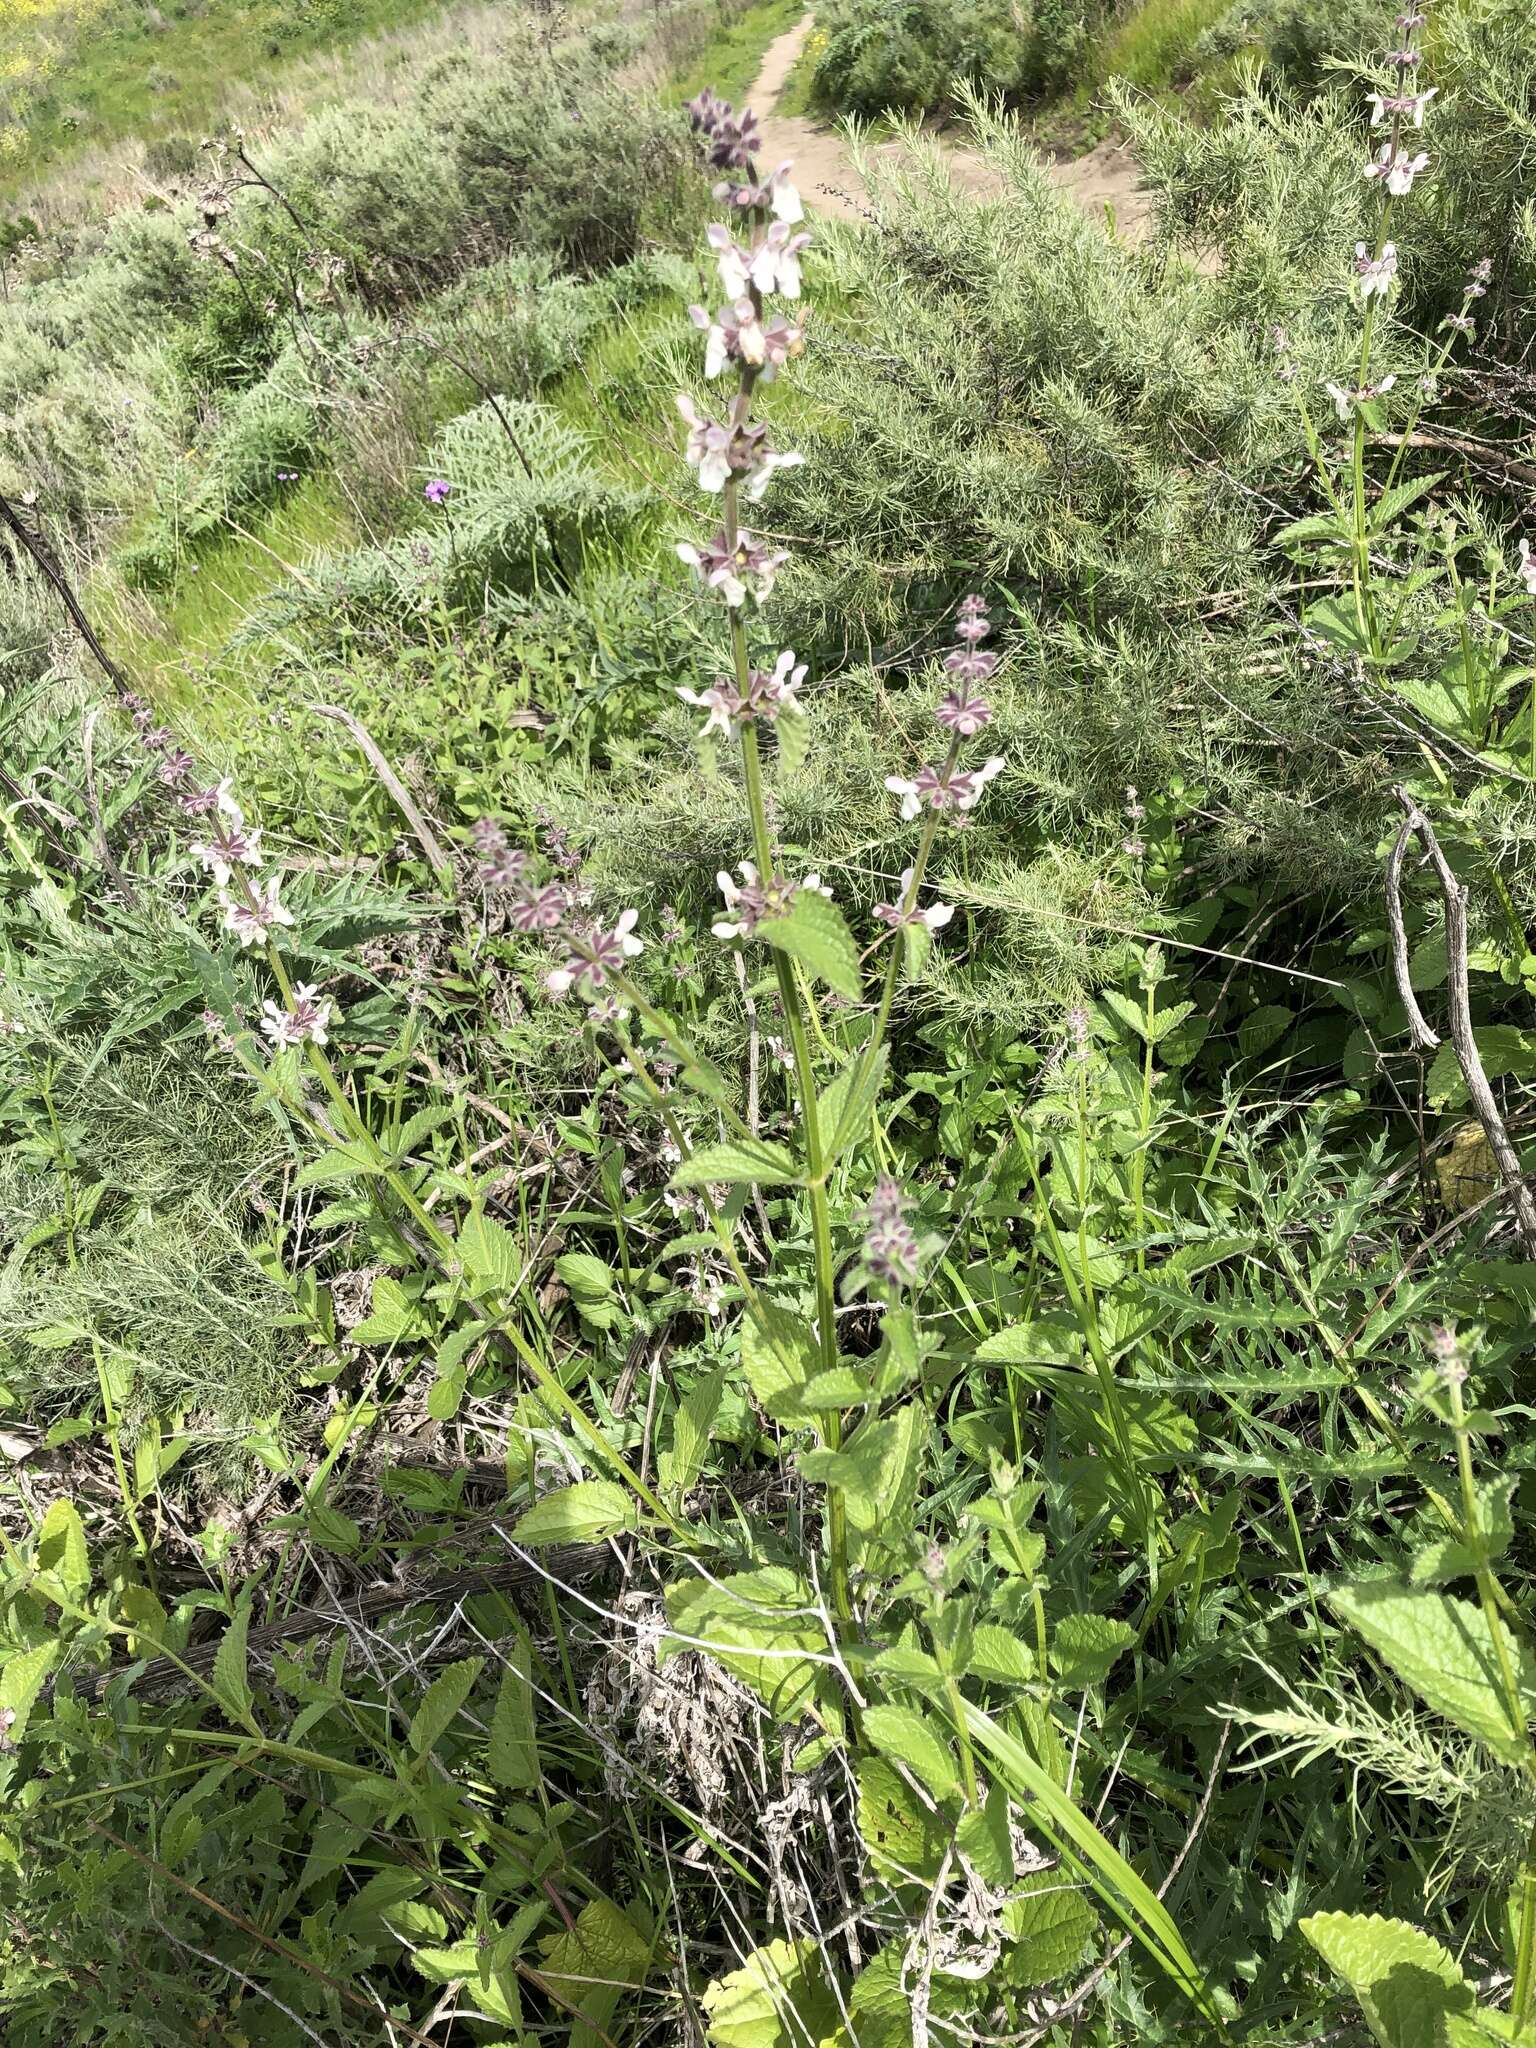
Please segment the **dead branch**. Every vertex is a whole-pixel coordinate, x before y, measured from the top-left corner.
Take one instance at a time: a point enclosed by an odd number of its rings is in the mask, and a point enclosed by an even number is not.
[[[373,769],[381,784],[409,824],[431,867],[445,881],[452,876],[451,863],[416,804],[370,733],[354,715],[343,707],[312,702],[307,708],[344,726]]]
[[[1513,1205],[1518,1230],[1527,1258],[1536,1259],[1536,1203],[1495,1098],[1478,1050],[1470,1012],[1467,917],[1469,892],[1450,869],[1428,818],[1400,784],[1392,791],[1406,815],[1393,851],[1398,875],[1409,836],[1417,836],[1436,874],[1444,904],[1450,1039],[1467,1091]],[[1401,907],[1399,896],[1393,938],[1394,973],[1411,1022],[1418,1015],[1417,1046],[1424,1051],[1439,1042],[1422,1018],[1408,982],[1406,941],[1401,942]],[[1389,860],[1388,909],[1391,917],[1397,880]]]

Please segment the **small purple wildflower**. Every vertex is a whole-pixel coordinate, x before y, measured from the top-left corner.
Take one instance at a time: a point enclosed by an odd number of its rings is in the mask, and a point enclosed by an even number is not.
[[[1357,241],[1353,268],[1360,281],[1361,300],[1368,300],[1372,295],[1385,297],[1395,282],[1398,270],[1398,258],[1395,243],[1387,239],[1382,245],[1379,255],[1373,253],[1364,241]]]
[[[922,927],[933,933],[947,925],[954,915],[954,906],[937,901],[925,909],[919,907],[914,900],[908,907],[908,899],[912,892],[913,868],[909,867],[902,872],[897,902],[890,904],[875,904],[872,915],[891,928]]]
[[[184,750],[172,747],[164,754],[157,770],[158,781],[168,788],[174,788],[186,779],[195,765],[193,756]]]
[[[261,884],[248,884],[240,897],[233,897],[226,888],[221,889],[219,900],[225,914],[225,926],[245,947],[264,942],[277,927],[294,925],[294,917],[279,901],[279,879],[275,874]]]
[[[799,298],[802,287],[801,258],[812,240],[807,231],[796,233],[790,224],[780,219],[754,236],[749,245],[740,244],[727,227],[717,223],[706,229],[707,239],[716,256],[722,288],[732,300],[737,300],[753,286],[763,295],[778,294],[789,299]]]
[[[681,700],[709,712],[701,736],[716,730],[728,738],[736,726],[759,720],[772,721],[783,715],[798,715],[801,709],[796,693],[806,673],[806,664],[795,664],[793,650],[783,650],[772,671],[750,669],[745,694],[739,690],[732,679],[720,677],[713,686],[700,694],[680,685],[676,692]]]
[[[865,1228],[864,1257],[872,1275],[894,1289],[907,1286],[917,1279],[919,1270],[919,1246],[909,1220],[907,1199],[899,1183],[884,1174],[877,1179],[869,1201],[860,1216]]]
[[[513,903],[508,914],[514,928],[525,934],[557,930],[564,922],[570,907],[566,891],[556,883],[550,883],[541,888],[527,886]]]
[[[208,815],[218,807],[220,791],[218,786],[182,790],[178,795],[177,801],[182,811],[189,817],[198,817]]]
[[[1395,94],[1372,93],[1367,96],[1372,108],[1372,126],[1382,127],[1404,118],[1409,119],[1414,128],[1422,129],[1426,108],[1439,89],[1432,87],[1420,94],[1399,93]]]
[[[885,778],[885,788],[902,798],[900,814],[903,821],[914,820],[925,806],[939,812],[968,813],[978,802],[986,786],[1005,766],[1003,757],[997,755],[975,770],[945,772],[941,767],[925,766],[911,779],[892,776]]]
[[[320,1047],[326,1046],[333,1005],[331,997],[319,995],[316,985],[297,982],[293,989],[292,1002],[286,1011],[270,998],[263,1001],[261,1028],[277,1051],[309,1041]]]
[[[693,568],[707,588],[719,590],[731,608],[743,604],[749,590],[760,604],[771,594],[778,571],[789,558],[786,550],[773,550],[743,530],[739,530],[734,548],[729,545],[723,528],[701,547],[687,542],[677,544],[676,555]]]
[[[727,871],[719,871],[716,878],[728,915],[711,924],[712,935],[723,941],[751,938],[760,922],[788,915],[800,890],[813,891],[831,899],[832,890],[821,883],[819,872],[810,872],[799,884],[778,877],[763,880],[754,862],[742,861],[737,869],[743,880],[738,884]]]
[[[962,685],[948,692],[935,711],[936,722],[942,727],[968,738],[973,736],[991,722],[994,715],[993,708],[985,698],[971,695],[968,689]]]
[[[562,998],[575,986],[588,995],[606,986],[612,976],[623,971],[627,960],[641,954],[645,943],[632,935],[640,913],[630,908],[622,913],[612,931],[599,931],[584,939],[572,941],[572,955],[564,965],[551,971],[546,977],[545,986],[552,997]]]
[[[1369,180],[1383,180],[1389,193],[1395,197],[1404,197],[1411,191],[1414,181],[1428,166],[1430,159],[1423,151],[1412,157],[1389,141],[1383,145],[1377,156],[1364,167],[1363,175]]]
[[[442,505],[450,497],[453,487],[446,479],[432,479],[425,485],[423,495],[426,501],[434,505]]]
[[[141,742],[146,749],[163,753],[174,745],[175,735],[170,727],[164,726],[153,727],[141,726],[140,734]]]

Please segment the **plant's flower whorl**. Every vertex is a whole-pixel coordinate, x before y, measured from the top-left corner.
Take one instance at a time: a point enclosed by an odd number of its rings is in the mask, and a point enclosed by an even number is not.
[[[908,907],[904,907],[911,892],[914,870],[910,866],[902,872],[896,902],[876,904],[873,908],[873,915],[892,929],[921,926],[933,933],[951,922],[955,906],[936,901],[926,908],[920,908],[915,901]]]
[[[562,998],[575,986],[586,996],[606,987],[611,977],[623,971],[627,961],[644,951],[644,942],[632,935],[639,916],[638,910],[629,909],[622,912],[611,931],[599,931],[580,939],[572,938],[572,954],[565,963],[547,974],[545,985],[551,996]]]
[[[869,1201],[859,1215],[865,1228],[864,1258],[871,1272],[887,1285],[898,1288],[912,1284],[919,1275],[919,1246],[909,1220],[907,1197],[898,1182],[884,1174],[877,1179]]]
[[[292,1001],[286,1011],[270,998],[263,1001],[261,1029],[278,1051],[308,1041],[320,1047],[326,1046],[333,1005],[331,997],[320,995],[314,984],[296,983],[293,989]]]

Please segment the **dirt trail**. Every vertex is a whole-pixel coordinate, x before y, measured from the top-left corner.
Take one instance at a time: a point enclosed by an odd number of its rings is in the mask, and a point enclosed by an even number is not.
[[[818,121],[779,115],[778,99],[814,27],[814,15],[808,11],[797,25],[771,43],[747,101],[757,114],[764,141],[763,157],[770,164],[793,158],[797,183],[808,203],[823,211],[850,214],[861,212],[868,193],[840,133]],[[1085,210],[1103,217],[1107,205],[1120,232],[1133,239],[1145,231],[1150,209],[1135,163],[1123,149],[1106,142],[1081,158],[1048,164],[1050,174]],[[984,193],[998,190],[996,173],[974,150],[944,142],[952,177],[960,188]],[[875,159],[899,153],[899,144],[885,143],[871,150]]]

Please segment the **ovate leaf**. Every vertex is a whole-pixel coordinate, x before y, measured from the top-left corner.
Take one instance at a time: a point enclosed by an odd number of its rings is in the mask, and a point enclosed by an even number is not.
[[[447,1667],[429,1687],[411,1723],[408,1733],[409,1747],[418,1758],[428,1756],[456,1717],[473,1688],[483,1667],[484,1659],[477,1656],[464,1659]]]
[[[470,1215],[462,1224],[456,1240],[456,1248],[472,1287],[477,1291],[504,1293],[515,1287],[522,1270],[522,1258],[517,1239],[504,1225],[484,1215]]]
[[[664,1599],[669,1623],[677,1635],[660,1646],[658,1663],[688,1648],[703,1648],[766,1703],[781,1722],[796,1720],[811,1697],[818,1673],[812,1655],[825,1652],[826,1641],[810,1586],[783,1567],[767,1567],[715,1582],[700,1578],[685,1579],[669,1588]]]
[[[90,1584],[90,1567],[83,1525],[73,1502],[66,1497],[59,1497],[49,1508],[38,1530],[36,1560],[39,1570],[49,1575],[70,1602],[79,1603],[87,1596]]]
[[[1353,1993],[1380,2048],[1443,2048],[1447,2019],[1454,2014],[1470,2014],[1475,2004],[1473,1990],[1447,1951],[1428,1934],[1402,1921],[1338,1912],[1310,1916],[1300,1922],[1301,1931]]]
[[[799,961],[812,975],[852,1002],[858,1002],[863,994],[857,945],[842,913],[832,901],[812,888],[799,888],[787,917],[760,919],[755,936]]]
[[[659,1475],[664,1486],[678,1494],[687,1493],[696,1483],[702,1471],[714,1423],[719,1410],[728,1371],[722,1367],[701,1376],[679,1408],[674,1421],[672,1447],[660,1458]]]
[[[1528,1703],[1536,1691],[1536,1663],[1526,1643],[1515,1639],[1501,1619],[1497,1624],[1526,1709],[1514,1726],[1505,1699],[1498,1652],[1481,1607],[1435,1591],[1404,1588],[1390,1581],[1372,1581],[1335,1589],[1328,1597],[1333,1608],[1431,1708],[1485,1743],[1498,1758],[1514,1765],[1525,1758]]]
[[[644,1982],[652,1948],[625,1913],[608,1898],[598,1897],[582,1908],[573,1929],[566,1929],[542,1943],[542,1964],[539,1973],[563,2006],[582,2015],[568,2033],[569,2048],[594,2048],[609,2035],[606,2027],[622,2000],[632,2004],[634,1991]]]
[[[883,1043],[870,1058],[862,1050],[851,1057],[821,1092],[817,1102],[818,1122],[823,1150],[828,1162],[836,1159],[867,1131],[870,1115],[883,1085],[888,1055]]]
[[[673,1187],[694,1187],[712,1183],[767,1185],[786,1184],[795,1181],[800,1173],[796,1161],[784,1146],[773,1142],[742,1138],[696,1149],[672,1174]]]
[[[806,2048],[806,2044],[819,2044],[841,2024],[842,2008],[815,1940],[775,1941],[753,1953],[740,1968],[713,1982],[702,1995],[709,2039],[718,2048]]]
[[[513,1540],[530,1548],[559,1544],[594,1542],[637,1526],[638,1512],[634,1497],[618,1482],[595,1480],[579,1482],[542,1496],[519,1520],[512,1532]]]
[[[862,1721],[867,1740],[890,1759],[908,1769],[938,1801],[958,1794],[961,1785],[948,1740],[933,1720],[913,1709],[890,1705],[874,1705],[867,1708]]]
[[[793,1420],[801,1415],[800,1396],[804,1386],[820,1364],[815,1337],[805,1318],[760,1297],[743,1320],[741,1332],[742,1366],[752,1394],[766,1412],[778,1419]]]
[[[253,1695],[248,1676],[247,1635],[250,1617],[250,1599],[248,1595],[239,1601],[229,1626],[220,1642],[215,1656],[212,1675],[213,1684],[226,1715],[238,1725],[249,1725],[253,1709]]]
[[[1103,1683],[1116,1659],[1135,1641],[1135,1631],[1122,1620],[1087,1614],[1065,1616],[1057,1626],[1050,1647],[1051,1662],[1061,1685],[1074,1689]]]
[[[540,1779],[533,1691],[531,1681],[531,1650],[526,1640],[520,1637],[511,1642],[490,1725],[487,1752],[488,1771],[496,1783],[509,1790],[520,1791],[535,1788]]]
[[[945,1817],[932,1811],[886,1759],[868,1754],[857,1761],[859,1795],[857,1815],[859,1831],[875,1872],[890,1881],[930,1884],[939,1872],[950,1831]]]
[[[1062,1868],[1035,1873],[1022,1880],[1004,1909],[1004,1927],[1016,1946],[1006,1959],[1008,1980],[1019,1985],[1043,1985],[1065,1976],[1077,1967],[1098,1923],[1098,1911],[1085,1888]]]

